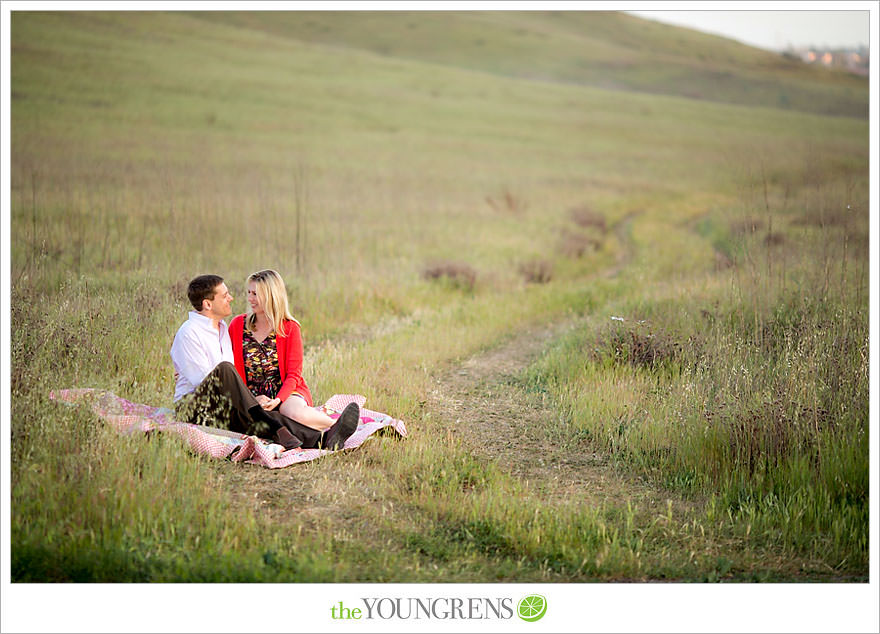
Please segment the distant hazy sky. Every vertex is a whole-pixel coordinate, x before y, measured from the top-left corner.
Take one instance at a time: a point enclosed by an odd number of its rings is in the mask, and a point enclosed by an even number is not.
[[[753,46],[776,51],[780,51],[790,47],[814,46],[833,48],[867,46],[869,42],[869,11],[846,11],[778,10],[758,11],[746,10],[686,11],[662,11],[626,11],[638,16],[728,37]],[[700,6],[705,7],[707,3],[700,2]]]

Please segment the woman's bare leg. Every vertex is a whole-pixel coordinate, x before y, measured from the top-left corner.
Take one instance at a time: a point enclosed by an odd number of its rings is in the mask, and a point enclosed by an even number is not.
[[[307,405],[304,399],[296,395],[292,395],[280,405],[280,413],[306,426],[319,431],[324,431],[328,429],[336,422],[326,414]]]

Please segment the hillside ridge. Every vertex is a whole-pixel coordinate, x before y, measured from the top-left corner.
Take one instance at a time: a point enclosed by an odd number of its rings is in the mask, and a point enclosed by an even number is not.
[[[600,88],[677,96],[717,102],[778,108],[827,115],[865,118],[868,113],[868,86],[867,79],[836,70],[816,67],[722,37],[643,19],[620,12],[408,11],[318,12],[193,12],[192,17],[309,43],[362,50],[390,57],[429,62],[517,78],[591,86]]]

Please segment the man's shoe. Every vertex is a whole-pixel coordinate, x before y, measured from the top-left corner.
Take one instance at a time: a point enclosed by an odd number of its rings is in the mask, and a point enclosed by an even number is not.
[[[274,436],[274,440],[286,450],[294,449],[300,447],[303,443],[301,439],[295,437],[286,427],[282,426],[277,429]]]
[[[323,446],[326,449],[334,450],[342,448],[349,437],[353,434],[357,427],[359,422],[359,407],[357,403],[352,402],[345,407],[335,424],[328,429],[324,437]]]

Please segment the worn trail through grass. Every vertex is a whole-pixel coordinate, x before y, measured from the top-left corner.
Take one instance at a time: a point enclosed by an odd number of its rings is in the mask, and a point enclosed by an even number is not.
[[[628,501],[648,511],[665,511],[670,500],[679,511],[694,505],[635,476],[625,474],[611,465],[608,457],[566,441],[562,429],[565,423],[543,394],[530,393],[516,384],[519,373],[537,359],[546,347],[568,329],[576,327],[579,319],[569,319],[550,325],[544,325],[518,333],[499,346],[470,358],[438,379],[430,399],[430,409],[449,424],[449,433],[456,435],[476,455],[496,462],[505,471],[541,491],[548,503],[623,504]]]
[[[429,409],[441,420],[448,422],[449,432],[459,437],[474,454],[497,462],[505,471],[541,489],[549,501],[597,503],[631,501],[649,509],[659,505],[665,509],[670,495],[636,477],[623,475],[612,467],[607,456],[574,445],[564,437],[565,422],[545,396],[522,389],[517,380],[524,369],[534,363],[551,343],[584,321],[583,317],[570,317],[551,324],[541,324],[513,334],[498,346],[472,356],[436,379],[437,387],[431,392]],[[621,247],[614,264],[593,277],[609,278],[618,276],[633,256],[634,247],[629,236],[630,226],[639,213],[631,212],[612,226]],[[682,500],[675,500],[675,506],[691,506]]]

